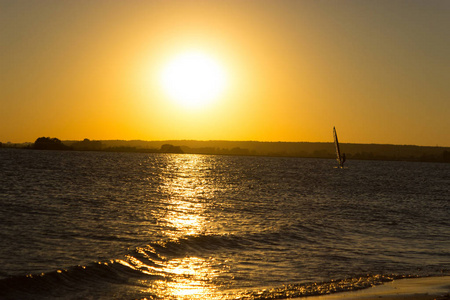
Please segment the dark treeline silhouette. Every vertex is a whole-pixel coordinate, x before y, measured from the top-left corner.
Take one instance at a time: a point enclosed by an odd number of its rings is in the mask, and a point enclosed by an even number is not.
[[[443,161],[446,162],[450,162],[450,151],[444,151],[443,154]]]
[[[114,140],[93,141],[88,139],[80,141],[61,141],[57,138],[39,137],[34,144],[19,144],[3,143],[3,147],[14,148],[26,148],[52,150],[102,151],[117,152],[171,153],[204,154],[229,155],[248,155],[294,157],[327,158],[335,158],[334,143],[289,142],[221,141],[168,140],[164,141],[146,141],[134,140],[130,141]],[[361,144],[340,143],[341,151],[346,153],[347,160],[393,160],[439,162],[445,162],[450,163],[450,147],[435,147],[407,145]]]
[[[73,148],[63,144],[58,138],[42,137],[38,137],[32,146],[33,149],[46,150],[70,150]]]
[[[102,151],[113,152],[129,152],[150,153],[171,153],[182,154],[185,152],[179,146],[175,146],[170,144],[163,144],[160,149],[152,148],[141,148],[129,146],[120,146],[106,147],[102,148]]]
[[[93,151],[102,150],[103,145],[102,144],[100,141],[92,141],[86,138],[83,141],[75,142],[70,146],[75,150],[86,151]]]
[[[165,144],[161,145],[160,149],[144,149],[125,145],[108,147],[104,145],[101,141],[92,141],[86,138],[82,141],[68,142],[64,143],[57,138],[43,137],[39,137],[34,143],[30,145],[22,148],[27,148],[43,150],[65,150],[88,151],[98,151],[121,152],[134,152],[157,153],[176,153],[180,154],[184,153],[180,146],[175,146],[171,144]]]
[[[180,146],[175,146],[171,144],[163,144],[161,147],[160,152],[167,153],[184,153]]]

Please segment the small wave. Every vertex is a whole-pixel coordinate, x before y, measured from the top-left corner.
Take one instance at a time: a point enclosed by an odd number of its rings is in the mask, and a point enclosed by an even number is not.
[[[149,249],[153,256],[156,253],[161,256],[168,257],[180,257],[188,255],[197,255],[202,256],[212,252],[217,252],[231,250],[236,250],[254,247],[276,245],[283,243],[292,242],[306,244],[317,244],[317,238],[313,237],[308,233],[304,233],[308,230],[294,230],[282,227],[279,230],[273,231],[248,233],[244,235],[229,234],[217,235],[202,234],[186,236],[181,238],[165,241],[160,241],[152,243],[143,248]]]
[[[194,235],[174,240],[154,242],[143,248],[152,255],[157,253],[158,257],[181,257],[187,255],[201,255],[210,252],[220,251],[222,249],[239,249],[249,244],[249,242],[242,238],[234,235]]]
[[[138,298],[157,299],[162,297],[149,291],[149,281],[172,281],[170,275],[160,271],[158,263],[149,259],[150,250],[136,249],[135,256],[128,255],[126,260],[117,260],[105,263],[98,263],[87,266],[78,266],[63,270],[59,270],[43,274],[11,277],[0,281],[0,299],[42,299],[53,298],[76,299],[115,299],[119,298],[134,299]],[[339,280],[324,282],[314,282],[294,284],[288,284],[268,289],[263,289],[223,291],[215,296],[215,298],[232,299],[249,299],[256,300],[293,298],[328,294],[349,291],[353,291],[367,288],[397,279],[416,277],[403,275],[367,275]],[[137,286],[139,281],[134,279],[142,279],[146,283],[142,286]],[[140,256],[148,259],[143,264],[136,256]],[[146,295],[141,294],[143,289],[147,290]]]
[[[30,299],[52,297],[65,297],[70,294],[70,298],[83,297],[84,292],[89,291],[89,296],[93,290],[101,294],[108,290],[113,290],[111,286],[134,286],[138,281],[133,279],[141,279],[147,282],[158,280],[171,280],[171,274],[164,271],[164,266],[173,258],[197,255],[201,256],[209,252],[213,252],[221,249],[240,248],[246,243],[241,239],[231,235],[197,235],[169,241],[158,241],[143,247],[138,247],[125,255],[124,259],[117,259],[106,262],[98,262],[83,266],[75,266],[64,269],[38,274],[30,274],[23,276],[14,276],[0,280],[0,299]]]
[[[114,260],[116,261],[94,263],[87,266],[76,266],[61,270],[38,274],[22,276],[15,276],[0,280],[0,299],[31,299],[51,297],[65,297],[66,294],[71,296],[67,298],[77,298],[88,290],[91,295],[91,291],[100,290],[105,290],[104,286],[121,285],[125,285],[129,283],[130,279],[142,277],[155,280],[162,277],[143,272],[121,260]]]
[[[266,233],[251,234],[244,236],[230,235],[194,235],[172,240],[154,242],[145,246],[137,247],[125,254],[122,258],[104,262],[93,263],[85,266],[76,266],[65,269],[40,274],[10,277],[0,281],[0,299],[42,299],[56,297],[72,299],[90,298],[94,299],[125,298],[129,299],[140,298],[155,298],[169,296],[155,289],[158,285],[162,287],[169,282],[185,281],[189,279],[204,281],[208,285],[214,282],[220,286],[223,278],[224,287],[229,285],[233,286],[238,281],[248,281],[245,277],[241,278],[236,274],[222,273],[223,277],[212,280],[208,277],[196,279],[194,275],[174,272],[174,262],[182,265],[184,258],[203,257],[203,261],[197,260],[200,267],[211,257],[223,251],[227,253],[230,249],[238,251],[244,248],[255,248],[268,243],[268,239],[276,241],[286,235],[286,230],[276,233]],[[228,299],[279,299],[310,296],[363,289],[397,279],[416,276],[394,275],[366,275],[334,281],[288,284],[268,289],[234,290],[228,294],[226,290],[222,290],[222,296]],[[195,259],[186,259],[191,263],[195,263]],[[301,235],[293,237],[296,241]]]

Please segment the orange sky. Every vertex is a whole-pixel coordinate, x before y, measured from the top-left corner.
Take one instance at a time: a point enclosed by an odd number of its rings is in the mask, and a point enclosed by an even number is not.
[[[159,140],[168,139],[291,141],[332,141],[332,127],[336,126],[341,142],[405,144],[450,146],[450,1],[363,1],[185,1],[74,1],[46,0],[32,1],[0,0],[0,142],[31,142],[42,135],[63,139],[125,139]],[[190,109],[176,103],[163,92],[159,81],[160,71],[173,57],[191,49],[199,50],[215,58],[228,74],[229,83],[225,91],[204,106]]]

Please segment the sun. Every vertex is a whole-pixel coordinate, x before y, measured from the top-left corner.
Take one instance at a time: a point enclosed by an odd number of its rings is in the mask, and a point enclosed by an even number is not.
[[[225,70],[214,57],[202,52],[196,52],[195,51],[182,53],[172,58],[165,66],[162,70],[160,78],[162,87],[165,93],[173,100],[185,107],[194,108],[200,107],[205,105],[213,100],[217,99],[225,90],[227,85],[227,78]]]

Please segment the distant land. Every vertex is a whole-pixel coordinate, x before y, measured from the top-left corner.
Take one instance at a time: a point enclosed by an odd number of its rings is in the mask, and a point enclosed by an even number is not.
[[[175,153],[198,154],[267,156],[320,158],[335,158],[335,152],[334,143],[330,142],[269,142],[247,141],[225,141],[215,140],[207,141],[185,140],[148,141],[136,140],[93,140],[85,139],[81,141],[68,140],[62,141],[56,138],[50,138],[40,137],[33,143],[14,144],[10,143],[0,143],[0,147],[37,149],[60,150],[94,151],[134,152],[157,153]],[[366,144],[340,143],[341,151],[346,153],[347,159],[375,160],[422,161],[429,162],[450,162],[450,147],[379,144]]]

